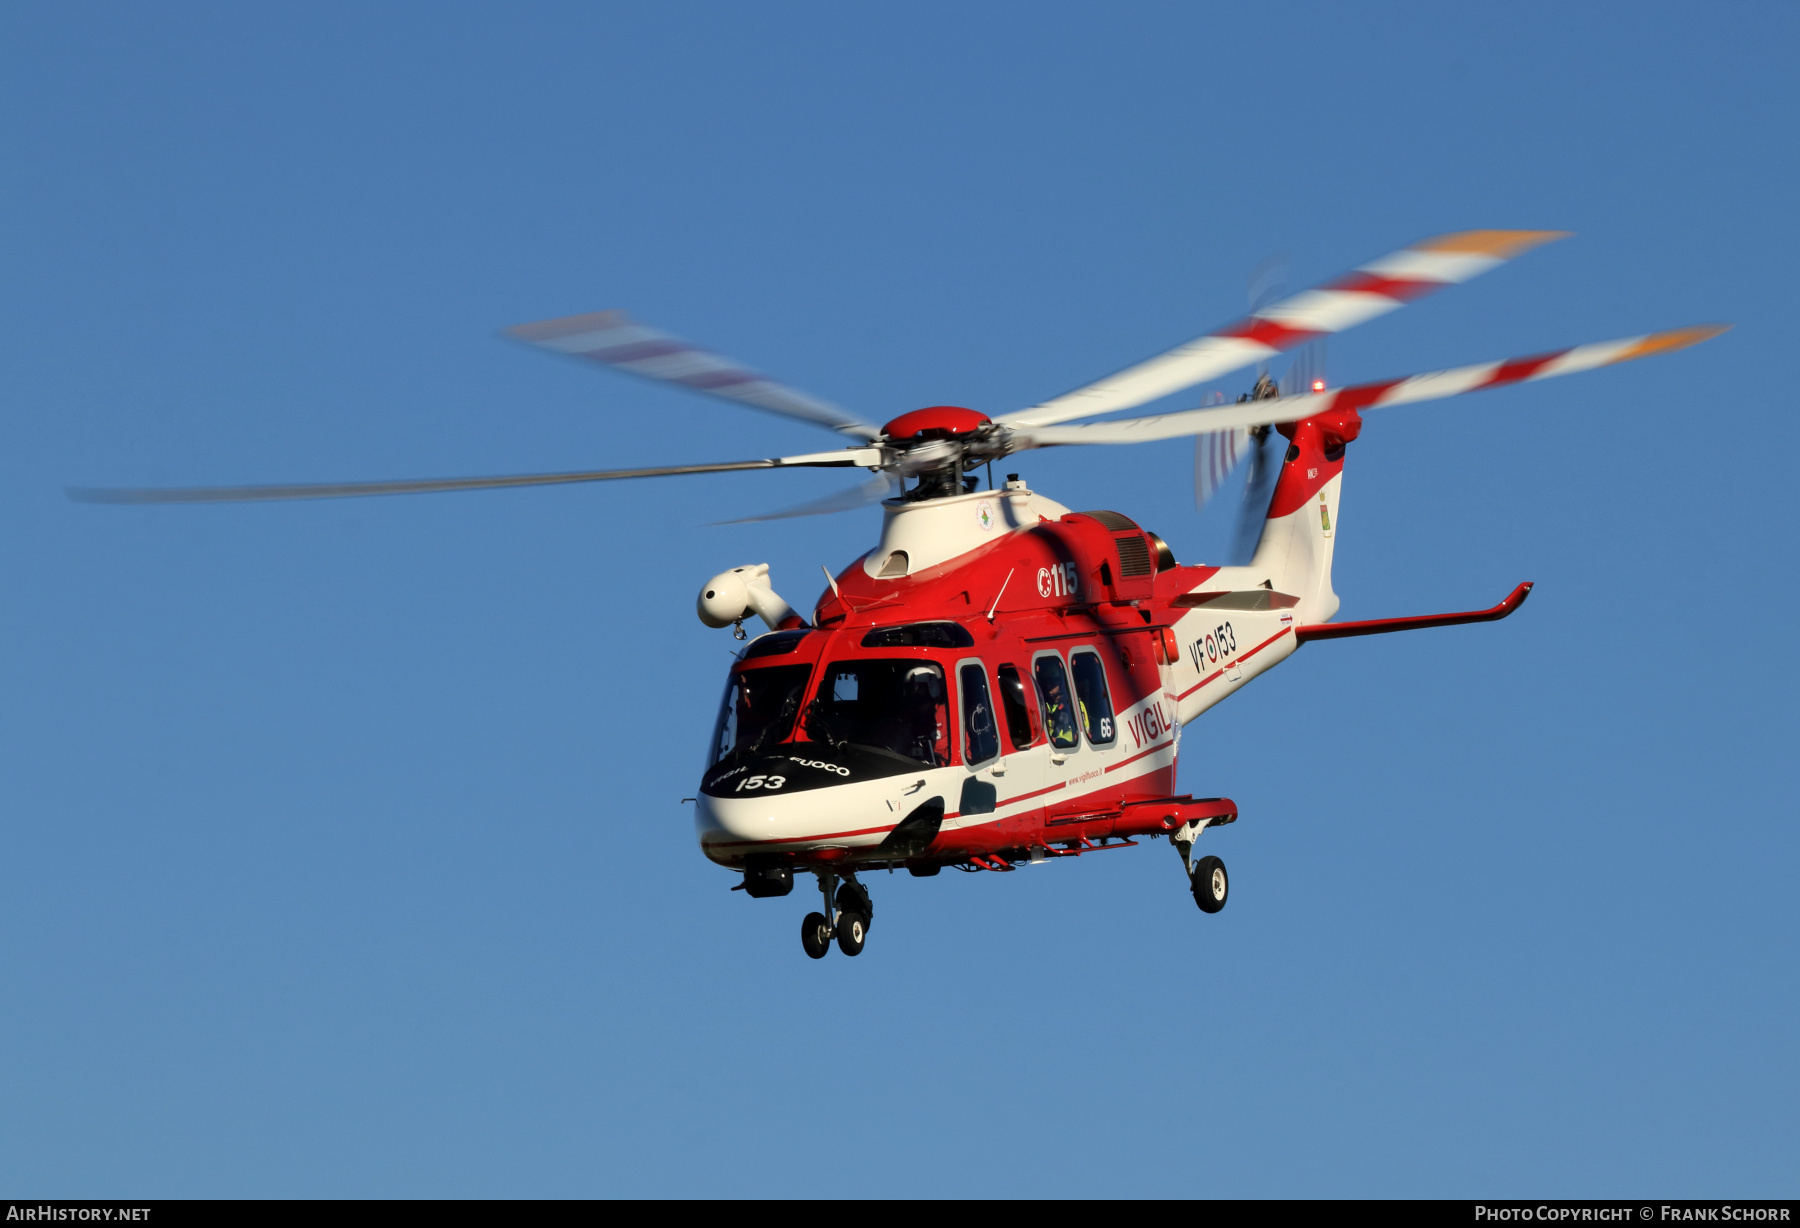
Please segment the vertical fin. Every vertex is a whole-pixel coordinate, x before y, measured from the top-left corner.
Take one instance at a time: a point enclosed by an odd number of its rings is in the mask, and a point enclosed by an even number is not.
[[[1342,473],[1346,446],[1360,433],[1361,419],[1354,409],[1334,411],[1277,428],[1289,440],[1250,571],[1264,574],[1275,589],[1300,598],[1296,617],[1312,624],[1330,620],[1340,604],[1330,581],[1337,530]]]

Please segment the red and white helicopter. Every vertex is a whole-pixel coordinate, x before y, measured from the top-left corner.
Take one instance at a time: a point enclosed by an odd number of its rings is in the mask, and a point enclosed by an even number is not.
[[[1505,618],[1528,596],[1527,582],[1490,610],[1336,624],[1331,572],[1345,447],[1359,436],[1362,412],[1583,371],[1692,345],[1724,331],[1720,325],[1681,329],[1333,390],[1318,379],[1283,396],[1266,377],[1240,402],[1145,417],[1076,423],[1151,402],[1371,319],[1562,236],[1559,232],[1478,230],[1426,239],[1082,389],[997,417],[950,405],[916,409],[879,426],[613,311],[507,329],[524,342],[830,428],[855,441],[836,451],[728,463],[464,479],[216,488],[71,490],[72,498],[102,502],[203,502],[400,494],[790,467],[866,468],[876,476],[860,488],[776,515],[837,511],[880,499],[885,517],[877,544],[834,577],[806,616],[776,595],[764,564],[734,568],[705,582],[697,604],[702,622],[723,629],[757,616],[768,626],[732,664],[695,804],[699,844],[709,860],[739,872],[750,897],[789,895],[797,872],[815,875],[824,904],[801,925],[807,955],[860,954],[874,910],[860,874],[875,870],[998,872],[1166,837],[1181,854],[1198,907],[1210,914],[1226,905],[1230,881],[1218,856],[1192,856],[1202,831],[1238,818],[1231,800],[1174,795],[1181,727],[1311,641]],[[1238,566],[1181,565],[1161,538],[1118,511],[1073,512],[1012,476],[983,490],[972,471],[1019,451],[1054,446],[1137,443],[1197,436],[1196,489],[1202,499],[1248,456],[1261,524],[1252,554]],[[1271,427],[1289,442],[1278,463],[1266,456]]]

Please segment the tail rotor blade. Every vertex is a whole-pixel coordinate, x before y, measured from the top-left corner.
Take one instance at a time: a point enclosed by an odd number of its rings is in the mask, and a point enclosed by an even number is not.
[[[1273,461],[1271,438],[1273,432],[1263,427],[1254,443],[1250,468],[1236,522],[1229,564],[1236,566],[1249,563],[1256,549],[1269,508],[1278,467]]]
[[[1253,315],[1285,296],[1291,257],[1291,253],[1284,250],[1273,253],[1257,266],[1246,282],[1246,300],[1249,313]]]
[[[1323,390],[1326,384],[1326,339],[1320,338],[1298,348],[1286,373],[1280,382],[1279,390],[1282,397],[1307,395]]]
[[[1283,298],[1286,293],[1291,253],[1285,250],[1273,253],[1261,263],[1246,282],[1247,311],[1250,317],[1255,317],[1260,311]],[[1270,361],[1265,357],[1256,364],[1256,382],[1260,384],[1270,373]]]
[[[1250,432],[1243,427],[1197,435],[1195,451],[1194,486],[1196,509],[1203,509],[1233,473],[1250,449]]]

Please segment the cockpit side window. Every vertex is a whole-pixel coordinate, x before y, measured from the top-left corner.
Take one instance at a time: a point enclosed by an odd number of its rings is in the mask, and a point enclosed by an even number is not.
[[[946,766],[950,753],[947,689],[942,667],[932,661],[913,659],[856,659],[833,662],[823,674],[815,698],[807,707],[803,729],[810,740],[831,745],[845,743],[882,750],[932,766]]]
[[[997,757],[1000,750],[999,734],[984,668],[978,660],[961,663],[958,670],[959,688],[961,693],[965,765],[974,766]]]
[[[869,631],[860,643],[863,648],[925,647],[930,648],[968,648],[974,645],[973,637],[966,628],[955,622],[928,622],[877,628]]]
[[[1036,740],[1031,699],[1025,683],[1016,664],[1005,663],[998,666],[998,688],[1011,745],[1015,751],[1021,751],[1032,745]]]
[[[1033,666],[1034,676],[1042,701],[1046,730],[1053,747],[1065,750],[1075,748],[1079,743],[1074,706],[1074,700],[1060,655],[1047,653],[1037,658]]]
[[[1079,702],[1081,720],[1090,743],[1097,746],[1110,745],[1115,739],[1114,714],[1100,656],[1091,648],[1070,652],[1070,665]]]
[[[784,655],[794,653],[810,630],[792,630],[767,633],[751,641],[739,655],[739,660],[748,660],[767,656]]]
[[[786,665],[742,670],[730,678],[713,737],[709,759],[709,766],[735,753],[778,744],[790,736],[811,671],[811,665]]]

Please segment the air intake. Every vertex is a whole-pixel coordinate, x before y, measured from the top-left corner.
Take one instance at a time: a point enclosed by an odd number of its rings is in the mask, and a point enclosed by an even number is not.
[[[1122,578],[1142,577],[1153,574],[1151,557],[1147,543],[1142,535],[1134,534],[1115,538],[1119,562],[1119,570]]]

